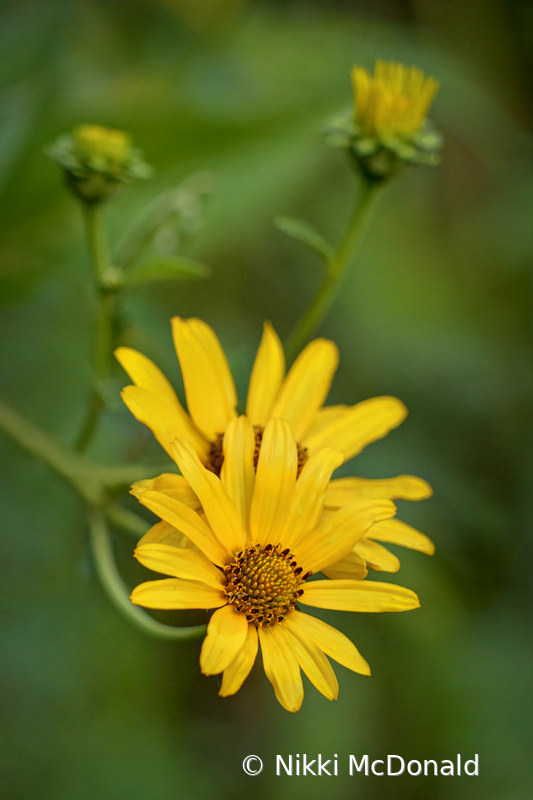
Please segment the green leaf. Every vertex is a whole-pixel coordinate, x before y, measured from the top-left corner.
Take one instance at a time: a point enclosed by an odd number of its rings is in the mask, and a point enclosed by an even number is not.
[[[279,216],[274,220],[274,224],[285,233],[295,238],[305,244],[323,257],[327,263],[333,259],[335,254],[333,248],[324,240],[322,236],[307,223],[303,221],[283,216]]]
[[[150,282],[198,279],[204,279],[211,276],[211,271],[209,267],[195,260],[179,256],[170,256],[158,255],[144,259],[128,272],[127,285],[134,286]]]

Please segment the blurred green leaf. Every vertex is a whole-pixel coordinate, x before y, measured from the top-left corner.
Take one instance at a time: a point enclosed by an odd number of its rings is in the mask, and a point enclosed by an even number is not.
[[[274,224],[282,231],[305,244],[316,252],[327,262],[331,261],[334,256],[334,250],[312,226],[303,221],[283,216],[279,216],[274,220]]]
[[[158,255],[145,259],[132,269],[128,276],[127,285],[134,286],[150,282],[198,279],[204,279],[210,277],[211,271],[209,267],[195,260],[179,256],[168,256]]]

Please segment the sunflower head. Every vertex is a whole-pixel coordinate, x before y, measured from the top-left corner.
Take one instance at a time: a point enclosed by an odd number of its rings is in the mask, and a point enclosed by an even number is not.
[[[427,114],[438,88],[438,82],[415,67],[407,67],[400,63],[378,60],[373,75],[361,66],[354,66],[351,73],[355,106],[333,120],[327,132],[330,144],[347,149],[352,153],[358,165],[368,177],[374,180],[382,180],[388,178],[406,164],[413,163],[433,165],[439,163],[438,152],[442,146],[442,138],[431,126],[427,119]]]
[[[72,133],[63,135],[47,148],[47,154],[63,168],[69,187],[78,198],[89,204],[96,204],[104,201],[114,194],[119,186],[134,178],[148,178],[151,174],[151,169],[144,161],[139,150],[132,146],[131,137],[125,132],[96,125],[82,125],[74,129]]]
[[[225,460],[219,477],[202,464],[191,443],[175,440],[171,449],[182,475],[197,499],[196,510],[185,502],[183,487],[169,476],[136,484],[132,490],[142,504],[162,518],[141,541],[134,554],[149,569],[172,577],[140,584],[132,593],[131,602],[150,608],[183,609],[213,609],[199,662],[206,675],[222,673],[221,695],[234,695],[250,672],[261,644],[265,672],[274,687],[277,699],[287,710],[296,711],[304,698],[300,669],[328,699],[336,698],[339,687],[327,655],[357,672],[369,674],[369,667],[349,640],[326,623],[300,611],[299,605],[350,611],[401,611],[419,606],[415,593],[398,586],[368,580],[365,561],[353,549],[375,523],[394,517],[395,507],[390,500],[358,500],[323,518],[324,502],[331,474],[343,461],[342,452],[326,447],[311,455],[298,476],[297,444],[288,422],[272,418],[265,426],[256,471],[254,467],[254,429],[246,416],[231,420],[225,434]],[[330,568],[340,570],[345,579],[327,579]]]

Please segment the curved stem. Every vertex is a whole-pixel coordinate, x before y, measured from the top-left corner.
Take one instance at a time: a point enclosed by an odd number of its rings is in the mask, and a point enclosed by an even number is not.
[[[110,271],[109,255],[100,206],[84,204],[83,208],[86,232],[94,283],[97,291],[98,301],[94,365],[93,369],[95,384],[87,414],[76,442],[76,449],[81,452],[87,449],[93,436],[103,409],[102,388],[109,371],[113,346],[113,332],[115,313],[115,295],[106,285],[106,279]]]
[[[378,191],[382,184],[363,177],[361,188],[356,201],[353,212],[342,241],[334,257],[328,262],[324,278],[313,300],[299,323],[289,338],[286,348],[287,359],[290,363],[294,359],[326,315],[338,293],[343,278],[360,242],[364,231],[374,206]]]
[[[182,628],[170,626],[153,619],[150,615],[140,608],[131,604],[129,597],[129,592],[120,575],[116,566],[108,529],[103,513],[95,508],[89,508],[89,520],[91,541],[97,574],[108,596],[118,610],[129,620],[144,632],[156,637],[171,640],[179,640],[183,641],[200,637],[204,635],[207,628],[206,624]]]

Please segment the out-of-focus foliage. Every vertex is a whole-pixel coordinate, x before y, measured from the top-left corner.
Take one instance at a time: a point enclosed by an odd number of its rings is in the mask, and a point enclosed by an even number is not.
[[[242,398],[264,318],[286,336],[318,286],[321,259],[272,225],[277,214],[308,220],[329,242],[339,239],[357,186],[340,153],[323,146],[322,123],[350,100],[349,70],[356,61],[370,69],[378,56],[417,65],[442,83],[432,116],[447,141],[439,169],[411,169],[391,184],[370,227],[355,269],[320,334],[337,340],[342,358],[329,402],[352,402],[382,393],[401,396],[412,413],[404,425],[343,469],[369,478],[407,472],[424,476],[436,489],[433,501],[401,506],[401,516],[428,533],[438,546],[434,558],[403,552],[399,582],[419,592],[423,610],[401,615],[324,615],[353,639],[373,666],[373,678],[362,678],[339,667],[340,700],[332,704],[311,690],[296,717],[281,710],[259,668],[235,698],[218,699],[218,680],[198,673],[199,643],[167,644],[146,639],[113,611],[93,575],[79,501],[61,481],[3,437],[1,443],[2,744],[3,789],[10,800],[87,800],[257,797],[323,798],[323,782],[274,777],[275,753],[369,754],[375,759],[394,753],[417,759],[480,755],[480,778],[384,778],[340,775],[325,789],[332,798],[523,800],[531,795],[531,540],[527,535],[525,489],[528,473],[529,419],[531,144],[526,112],[526,5],[502,0],[322,3],[167,0],[163,2],[31,1],[1,4],[0,177],[1,395],[34,421],[72,442],[90,394],[93,302],[79,214],[42,147],[76,124],[93,123],[126,130],[156,169],[155,179],[131,186],[107,208],[107,227],[114,243],[144,204],[198,170],[211,172],[216,193],[207,201],[204,228],[184,237],[183,255],[213,267],[209,281],[142,284],[129,290],[123,307],[123,341],[152,356],[182,391],[167,321],[172,314],[200,316],[213,325],[227,350]],[[126,378],[117,366],[110,407],[92,454],[162,458],[149,436],[122,408],[118,393]],[[146,575],[131,557],[132,540],[117,534],[116,544],[121,570],[132,586]],[[250,752],[260,754],[267,766],[257,778],[245,778],[240,763]],[[184,612],[160,616],[179,625],[202,621],[203,615]]]

